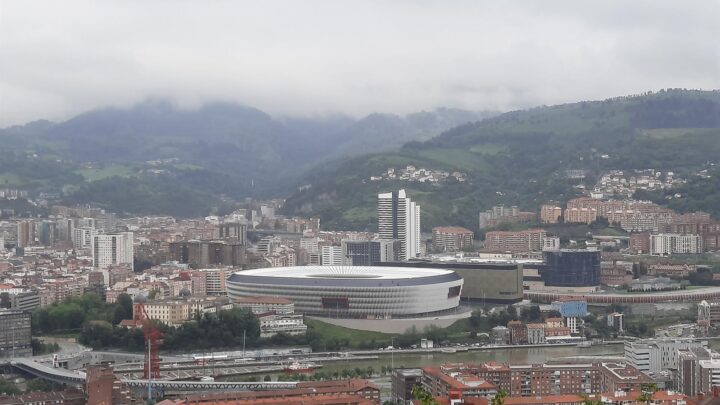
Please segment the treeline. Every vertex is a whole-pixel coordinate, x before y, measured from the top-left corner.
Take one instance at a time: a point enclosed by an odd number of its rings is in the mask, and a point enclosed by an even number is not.
[[[60,333],[78,331],[90,321],[104,321],[116,325],[124,319],[132,319],[133,311],[131,298],[126,294],[120,294],[115,303],[106,303],[95,293],[87,293],[81,296],[67,298],[63,302],[54,304],[48,307],[35,309],[32,314],[32,331],[33,335]]]
[[[232,309],[209,314],[199,315],[193,320],[189,321],[176,328],[161,324],[155,325],[163,333],[163,342],[161,350],[172,351],[200,351],[243,346],[243,335],[245,333],[246,347],[258,347],[260,331],[259,321],[250,311],[238,309]],[[105,321],[90,321],[85,324],[78,338],[79,342],[95,349],[108,348],[115,348],[130,351],[141,351],[145,346],[143,332],[139,329],[120,327]]]

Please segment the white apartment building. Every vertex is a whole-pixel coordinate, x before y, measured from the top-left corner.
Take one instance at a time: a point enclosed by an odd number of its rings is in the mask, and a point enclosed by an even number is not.
[[[650,236],[650,251],[651,255],[656,255],[665,256],[675,254],[689,254],[702,253],[703,249],[702,237],[699,235],[695,235],[675,234],[663,233]]]
[[[301,237],[300,242],[300,248],[304,250],[309,253],[316,253],[320,251],[320,238],[316,237]]]
[[[282,315],[272,314],[258,317],[260,324],[260,337],[263,338],[271,337],[279,333],[283,333],[287,335],[298,335],[305,334],[307,330],[307,325],[305,325],[303,315],[288,314]]]
[[[321,265],[326,266],[343,266],[343,252],[341,246],[322,246],[321,251]]]
[[[91,249],[92,245],[93,237],[99,234],[98,230],[92,227],[77,227],[73,229],[72,237],[73,247],[76,250],[87,250]]]
[[[129,264],[130,268],[133,269],[133,259],[134,255],[133,240],[133,232],[120,232],[122,233],[95,235],[92,238],[92,247],[93,265],[97,268],[104,268],[108,266],[120,264]]]
[[[707,341],[695,341],[687,339],[648,339],[641,341],[625,342],[624,353],[626,361],[644,373],[653,372],[658,372],[669,369],[677,370],[679,356],[678,351],[699,348],[707,347]]]
[[[397,239],[401,241],[400,254],[400,260],[406,260],[417,257],[422,253],[421,226],[421,207],[407,197],[404,188],[396,192],[384,193],[378,194],[378,226],[379,234],[381,239]]]

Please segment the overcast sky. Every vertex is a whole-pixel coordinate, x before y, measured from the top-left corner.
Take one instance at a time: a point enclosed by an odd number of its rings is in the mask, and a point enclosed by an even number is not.
[[[481,110],[502,110],[623,95],[670,87],[720,89],[720,0],[704,1],[536,1],[266,1],[58,1],[0,0],[0,127],[41,118],[60,120],[90,109],[109,105],[126,106],[151,98],[165,98],[189,108],[210,101],[233,101],[265,110],[271,114],[314,115],[339,112],[355,115],[377,112],[402,113],[444,106]]]

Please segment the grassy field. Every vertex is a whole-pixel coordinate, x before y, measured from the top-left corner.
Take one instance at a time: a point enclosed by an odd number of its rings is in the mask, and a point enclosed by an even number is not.
[[[101,168],[90,168],[78,170],[78,174],[82,175],[87,181],[96,181],[112,177],[128,177],[133,174],[133,170],[131,167],[122,165],[111,165]]]
[[[19,186],[25,184],[23,180],[16,175],[11,173],[8,173],[0,175],[0,186],[7,187]]]
[[[386,342],[389,346],[393,335],[379,332],[358,330],[343,327],[330,324],[314,319],[306,318],[305,322],[309,326],[307,327],[325,338],[335,338],[342,341],[346,339],[351,347],[356,347],[360,344],[374,340],[379,343],[382,342]]]

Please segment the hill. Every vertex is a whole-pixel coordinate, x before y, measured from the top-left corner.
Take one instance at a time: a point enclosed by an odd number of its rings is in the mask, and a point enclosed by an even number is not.
[[[230,206],[233,200],[249,197],[283,195],[297,183],[303,170],[333,157],[338,158],[367,152],[392,150],[411,140],[424,140],[459,124],[484,118],[492,113],[445,109],[402,116],[375,114],[359,119],[343,116],[312,118],[273,117],[257,109],[228,103],[212,103],[193,110],[181,109],[162,101],[149,101],[129,108],[109,108],[90,111],[59,123],[39,121],[0,130],[0,140],[5,148],[0,157],[0,187],[18,187],[59,197],[70,203],[97,203],[114,211],[139,214],[206,215]]]
[[[655,169],[673,171],[684,177],[693,178],[695,172],[711,162],[720,163],[720,91],[663,90],[657,93],[544,107],[507,113],[478,122],[459,126],[425,142],[410,141],[397,152],[373,154],[316,168],[304,181],[309,186],[291,196],[283,207],[286,214],[318,215],[327,226],[349,229],[374,229],[376,218],[376,196],[378,192],[404,188],[422,205],[424,230],[439,225],[461,225],[477,230],[477,213],[496,204],[516,205],[525,210],[536,211],[539,205],[550,200],[564,201],[580,194],[579,186],[592,187],[601,174],[609,170]],[[436,183],[391,179],[371,180],[392,168],[399,169],[408,165],[439,171],[458,171],[467,174],[467,181],[446,180]],[[720,201],[709,198],[686,206],[709,211],[720,217]],[[566,170],[583,169],[587,175],[581,183],[566,176]],[[699,188],[693,179],[687,187]]]

